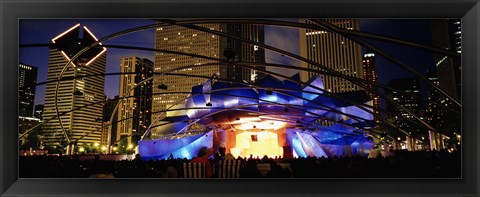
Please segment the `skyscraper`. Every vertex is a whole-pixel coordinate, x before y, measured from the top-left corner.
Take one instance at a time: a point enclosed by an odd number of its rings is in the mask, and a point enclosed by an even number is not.
[[[377,73],[376,62],[375,54],[374,53],[367,50],[364,55],[362,60],[363,66],[364,79],[374,83],[377,83],[378,79]],[[380,123],[379,118],[378,120],[380,105],[380,100],[378,95],[370,92],[368,92],[368,94],[372,100],[373,107],[373,111],[375,115],[375,121],[377,125]],[[374,89],[378,91],[378,88],[377,88],[372,85],[366,85],[370,88]]]
[[[120,81],[119,96],[123,101],[119,107],[117,113],[120,120],[117,124],[117,133],[116,139],[118,140],[128,138],[126,143],[131,144],[137,144],[137,142],[150,124],[151,120],[152,96],[152,81],[146,81],[132,91],[129,90],[135,86],[135,85],[148,78],[153,76],[153,61],[136,57],[121,58],[120,71],[123,73],[133,72],[137,74],[124,74],[120,75]]]
[[[425,112],[424,116],[427,121],[431,124],[434,124],[443,125],[443,119],[442,121],[443,116],[441,111],[438,106],[431,102],[436,102],[440,103],[441,102],[440,95],[437,89],[433,88],[429,88],[428,100],[429,101],[425,107]],[[427,72],[427,76],[429,81],[436,85],[439,85],[438,76],[437,78],[436,72],[432,70],[428,70]]]
[[[72,142],[76,142],[80,145],[86,143],[100,143],[102,119],[102,110],[104,102],[104,76],[95,76],[93,77],[77,78],[61,81],[58,90],[57,104],[63,127],[63,131],[60,123],[57,117],[57,113],[55,107],[55,100],[56,83],[47,83],[46,88],[43,121],[48,121],[43,126],[42,130],[46,147],[63,147],[65,144],[64,130],[67,134]],[[81,46],[87,46],[98,40],[87,27],[77,24],[56,37],[52,39],[52,46],[50,50],[48,69],[47,80],[57,80],[62,70],[72,57],[84,47]],[[64,73],[63,77],[75,77],[81,75],[101,74],[105,73],[106,61],[106,47],[91,49],[80,56],[68,65],[68,69]],[[83,32],[83,37],[79,37],[81,29]]]
[[[37,73],[38,68],[21,63],[19,65],[19,116],[24,117],[33,117],[35,94],[36,87]]]
[[[302,56],[346,75],[363,79],[362,55],[361,46],[346,38],[337,34],[325,31],[320,31],[308,29],[300,29],[300,51]],[[361,88],[344,79],[322,74],[322,78],[325,90],[336,93],[360,90]],[[359,19],[324,19],[328,22],[340,28],[351,30],[359,30]],[[301,72],[301,78],[304,82],[318,75],[316,72]],[[310,69],[323,70],[314,65],[303,63],[302,66]],[[302,22],[309,24],[313,24],[313,22],[309,20],[302,20]]]
[[[112,124],[110,128],[104,125],[110,124],[110,119],[113,114],[113,111],[117,105],[119,101],[119,97],[118,95],[114,97],[116,98],[111,99],[106,96],[105,97],[105,104],[103,108],[103,121],[104,127],[101,139],[101,144],[105,144],[106,146],[109,142],[107,141],[110,140],[110,145],[117,140],[116,135],[117,137],[117,126],[116,122],[118,121],[118,117],[117,114],[115,114],[112,121],[115,124]]]
[[[195,54],[222,59],[230,59],[231,61],[264,62],[264,50],[256,46],[229,39],[215,35],[199,31],[177,26],[169,26],[156,28],[156,41],[155,48]],[[152,121],[163,111],[178,101],[183,103],[180,99],[185,98],[188,94],[183,93],[161,94],[158,93],[179,92],[190,92],[192,87],[203,83],[207,79],[191,77],[162,75],[154,78],[153,112],[157,114],[152,117]],[[197,75],[209,77],[218,73],[220,78],[224,78],[239,82],[252,82],[261,77],[259,72],[230,65],[229,67],[214,65],[195,68],[187,68],[178,70],[176,73]],[[198,66],[211,63],[215,63],[216,61],[199,58],[160,52],[155,52],[155,72],[164,72],[173,69],[193,65]],[[239,25],[208,24],[200,26],[213,30],[219,31],[254,41],[263,42],[263,27],[256,25]]]
[[[227,47],[224,51],[225,54],[224,55],[227,59],[231,58],[235,62],[254,62],[265,63],[265,53],[264,49],[257,46],[253,46],[250,44],[229,38],[227,41]],[[263,26],[243,24],[227,24],[227,32],[228,34],[262,43],[264,43],[264,33]],[[266,75],[265,74],[256,70],[246,68],[242,68],[237,66],[232,65],[227,68],[227,74],[226,78],[238,82],[243,82],[252,83],[261,78]],[[256,67],[260,70],[265,70],[265,67]]]
[[[439,83],[439,86],[449,94],[458,100],[460,100],[461,90],[461,63],[460,58],[454,58],[442,55],[435,55],[434,58],[435,58],[437,74]],[[432,20],[431,24],[432,30],[432,37],[433,45],[439,47],[459,53],[461,53],[461,19],[441,19],[439,20]]]
[[[460,109],[457,114],[452,111],[456,107],[445,96],[441,95],[437,89],[431,87],[429,90],[428,99],[428,103],[425,107],[425,117],[428,123],[433,127],[438,130],[438,132],[449,135],[454,135],[455,132],[460,132],[461,128],[460,124],[461,122]],[[436,74],[435,70],[428,70],[427,73],[429,80],[436,85],[439,85],[439,80]],[[452,110],[448,110],[449,107]]]
[[[410,122],[405,120],[406,119],[416,121],[412,115],[397,107],[392,104],[387,104],[387,111],[391,113],[391,118],[395,123],[393,124],[404,130],[413,134],[419,134],[419,127]],[[414,114],[419,114],[422,104],[421,100],[415,97],[406,95],[401,93],[397,91],[386,89],[385,94],[391,98],[400,105],[404,107]],[[389,87],[409,93],[417,96],[421,96],[420,91],[419,82],[417,78],[401,78],[391,80],[388,84]]]

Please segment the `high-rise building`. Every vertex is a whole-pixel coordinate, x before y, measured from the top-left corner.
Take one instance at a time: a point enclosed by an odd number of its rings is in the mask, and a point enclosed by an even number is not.
[[[372,52],[367,50],[363,56],[363,61],[362,59],[363,67],[363,71],[364,79],[374,83],[378,83],[378,78],[376,65],[376,61],[375,54]],[[375,117],[374,115],[376,126],[380,123],[379,117],[380,113],[379,114],[380,104],[380,100],[378,95],[374,93],[370,92],[368,92],[368,94],[372,100],[373,110]],[[367,85],[368,87],[378,91],[378,90],[379,89],[372,85]]]
[[[102,120],[101,122],[104,100],[104,89],[105,77],[102,75],[99,76],[69,79],[61,81],[58,90],[57,102],[58,106],[58,111],[61,118],[61,124],[57,117],[57,112],[55,106],[55,95],[57,83],[47,83],[46,88],[43,121],[48,121],[43,126],[42,130],[47,148],[52,147],[64,146],[65,140],[64,132],[66,132],[72,142],[77,142],[78,145],[85,144],[100,143]],[[57,80],[64,67],[71,59],[76,54],[84,47],[81,46],[87,46],[97,41],[97,39],[91,31],[85,26],[82,27],[78,24],[52,39],[52,46],[50,50],[47,80]],[[91,49],[81,55],[69,64],[62,77],[75,77],[80,75],[105,74],[106,60],[106,49],[105,47]],[[81,30],[83,37],[79,37]],[[63,125],[63,132],[61,125]]]
[[[362,55],[361,46],[342,36],[331,32],[308,29],[300,29],[300,51],[302,56],[341,73],[350,76],[363,79]],[[344,79],[327,75],[321,74],[325,90],[333,93],[360,90],[361,88]],[[324,20],[339,28],[350,30],[359,30],[359,19],[326,19]],[[318,73],[312,72],[301,72],[301,80],[305,82],[318,75]],[[324,70],[314,65],[303,63],[302,66],[311,69]],[[314,23],[308,19],[302,20],[303,23],[312,24]]]
[[[264,50],[256,46],[211,34],[178,26],[169,26],[156,28],[156,41],[155,48],[195,54],[222,59],[228,59],[231,61],[256,62],[264,62]],[[156,119],[158,115],[177,102],[184,103],[180,100],[188,95],[184,93],[161,94],[171,92],[190,92],[192,87],[198,85],[203,84],[206,79],[191,77],[162,75],[154,78],[153,99],[153,111],[156,115],[152,116],[152,120]],[[215,74],[219,74],[219,77],[229,79],[233,81],[250,83],[263,76],[259,72],[230,65],[229,67],[214,65],[195,68],[187,68],[176,71],[175,73],[197,75],[209,77]],[[155,52],[155,72],[164,72],[173,69],[194,65],[198,66],[211,63],[216,63],[216,61],[193,57],[168,53]],[[256,25],[239,25],[208,24],[200,26],[213,30],[219,31],[254,41],[263,42],[263,27]]]
[[[439,132],[444,134],[451,135],[456,132],[460,132],[460,128],[461,120],[459,114],[451,111],[455,109],[451,101],[446,97],[441,95],[437,89],[430,87],[428,97],[428,102],[424,109],[425,113],[424,116],[428,123],[433,127]],[[436,74],[435,70],[428,70],[427,73],[429,81],[430,81],[436,85],[439,85],[439,80]],[[452,110],[448,110],[449,107]]]
[[[461,58],[454,58],[443,55],[434,55],[435,60],[438,79],[440,87],[456,99],[460,101],[461,89]],[[432,33],[432,40],[434,46],[461,53],[461,19],[437,19],[431,21]]]
[[[440,95],[437,89],[433,88],[430,88],[429,91],[427,99],[428,101],[425,107],[424,112],[425,110],[424,116],[427,121],[427,122],[432,123],[439,121],[440,123],[442,120],[442,115],[441,115],[437,113],[441,113],[439,110],[438,106],[431,102],[436,102],[440,103],[441,102]],[[436,85],[440,85],[439,84],[438,78],[435,71],[433,70],[428,70],[427,72],[427,76],[429,81]]]
[[[26,117],[33,117],[34,104],[36,87],[37,73],[38,69],[39,68],[21,63],[19,65],[19,116]]]
[[[110,137],[110,141],[111,141],[109,145],[113,144],[113,142],[117,141],[117,126],[116,122],[118,121],[117,114],[117,113],[113,114],[113,111],[117,105],[119,101],[119,96],[117,95],[112,99],[105,96],[105,104],[103,110],[103,121],[104,127],[101,139],[101,144],[103,144],[107,145]],[[112,117],[112,115],[114,115],[112,121],[114,123],[110,125],[110,128],[106,126],[106,125],[110,124],[110,120]]]
[[[152,76],[153,76],[153,66],[154,64],[151,60],[137,57],[121,58],[120,71],[123,73],[137,73],[135,74],[124,74],[120,75],[120,80],[119,97],[123,98],[121,104],[118,109],[118,116],[122,121],[117,122],[117,133],[116,139],[128,138],[126,142],[129,144],[137,144],[140,137],[146,130],[150,124],[151,120],[152,98],[152,84],[151,80],[145,82],[141,84],[136,88],[130,91],[135,85]]]
[[[224,51],[224,56],[228,59],[232,60],[235,62],[252,62],[265,63],[265,53],[264,49],[254,45],[229,38],[227,41],[227,47]],[[228,34],[262,43],[264,43],[264,31],[263,26],[244,24],[230,24],[226,26]],[[232,65],[227,68],[227,74],[226,78],[238,82],[243,82],[252,83],[261,78],[266,74],[255,70],[249,69]],[[265,67],[255,67],[260,70],[265,70]]]
[[[391,113],[390,119],[392,119],[395,123],[393,124],[409,133],[418,134],[420,127],[406,120],[407,119],[415,121],[414,116],[401,109],[397,107],[392,104],[387,104],[387,111]],[[411,112],[415,114],[419,114],[422,106],[422,102],[419,98],[403,94],[397,91],[385,89],[385,94],[396,102],[400,105],[404,107]],[[417,78],[402,78],[398,79],[394,79],[389,82],[388,86],[393,88],[397,90],[400,90],[413,95],[420,96],[420,89],[419,82]]]

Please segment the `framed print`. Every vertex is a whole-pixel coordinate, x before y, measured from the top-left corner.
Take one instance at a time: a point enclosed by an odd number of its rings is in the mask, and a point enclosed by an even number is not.
[[[265,1],[252,2],[210,1],[199,2],[105,1],[1,1],[2,14],[1,93],[1,196],[165,195],[278,196],[478,196],[478,191],[478,93],[479,1],[364,1],[309,2]]]

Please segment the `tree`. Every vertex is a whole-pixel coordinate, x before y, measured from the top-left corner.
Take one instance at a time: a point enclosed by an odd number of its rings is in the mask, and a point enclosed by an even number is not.
[[[35,149],[39,149],[40,142],[39,141],[39,129],[35,129],[35,130],[28,134],[27,135],[25,138],[25,139],[24,143],[21,144],[19,148],[21,149],[19,150],[27,150],[31,148]]]

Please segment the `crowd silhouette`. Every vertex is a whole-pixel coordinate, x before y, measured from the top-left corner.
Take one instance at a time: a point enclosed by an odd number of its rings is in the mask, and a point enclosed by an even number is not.
[[[398,150],[386,157],[367,158],[358,156],[346,157],[317,158],[313,157],[288,159],[278,158],[252,158],[233,158],[241,161],[240,178],[461,178],[461,153],[457,151],[449,152],[445,150],[437,151],[418,151],[412,152],[404,150]],[[191,162],[191,160],[171,157],[163,160],[143,160],[138,154],[133,160],[121,160],[117,161],[103,160],[98,156],[90,160],[80,160],[78,155],[74,156],[20,156],[19,161],[19,172],[20,178],[183,178],[183,172],[182,167],[184,162]],[[208,161],[213,167],[212,178],[219,177],[215,173],[215,165],[225,157],[213,156]],[[258,164],[270,167],[267,173],[262,174]],[[289,167],[283,167],[286,163]]]

